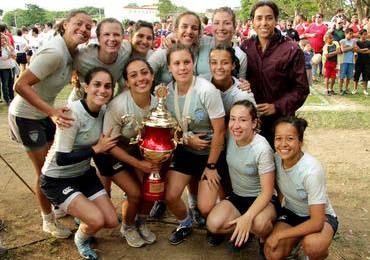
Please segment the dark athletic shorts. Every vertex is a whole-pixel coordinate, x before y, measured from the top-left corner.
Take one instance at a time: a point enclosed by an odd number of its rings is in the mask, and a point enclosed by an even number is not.
[[[234,207],[238,210],[241,215],[243,215],[250,207],[253,204],[257,197],[246,197],[240,196],[232,192],[226,199],[232,203]],[[276,196],[273,196],[271,200],[271,202],[274,206],[277,213],[280,208],[280,205]]]
[[[278,212],[277,222],[283,222],[293,227],[298,225],[308,220],[311,217],[307,216],[303,217],[295,214],[295,213],[290,210],[286,208],[282,207],[280,211],[281,212]],[[326,220],[325,220],[332,228],[334,232],[333,237],[337,231],[338,227],[338,222],[337,217],[327,214],[326,215]]]
[[[39,120],[23,118],[14,116],[9,114],[9,123],[11,138],[16,141],[23,144],[27,151],[37,150],[46,146],[49,142],[53,141],[56,129],[55,125],[49,117]]]
[[[27,64],[27,60],[26,53],[22,52],[24,53],[17,53],[16,56],[16,60],[17,64]]]
[[[86,197],[91,201],[102,195],[107,194],[104,188],[96,174],[96,171],[94,167],[92,167],[81,176],[77,177],[69,178],[53,178],[45,175],[41,175],[40,182],[40,186],[42,191],[50,202],[54,205],[58,206],[67,212],[68,206],[77,195],[82,194]]]

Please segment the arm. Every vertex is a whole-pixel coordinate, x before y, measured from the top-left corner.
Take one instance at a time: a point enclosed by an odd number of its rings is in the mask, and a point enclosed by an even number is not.
[[[260,176],[261,188],[261,192],[248,210],[241,216],[234,220],[229,223],[231,225],[236,225],[235,229],[232,235],[230,240],[233,241],[235,240],[235,245],[240,246],[248,240],[249,236],[250,229],[252,228],[254,218],[269,204],[273,194],[274,188],[275,176],[275,172],[271,171],[264,174]]]
[[[354,46],[346,46],[342,41],[340,45],[341,46],[341,50],[343,53],[347,52],[352,51],[354,50]]]

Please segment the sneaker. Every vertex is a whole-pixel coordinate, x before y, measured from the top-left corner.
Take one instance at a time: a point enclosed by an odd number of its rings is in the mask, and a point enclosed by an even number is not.
[[[345,91],[340,91],[340,95],[343,96],[346,94]]]
[[[221,244],[224,240],[225,238],[223,234],[215,234],[208,231],[207,230],[206,239],[209,245],[213,246],[217,246]]]
[[[0,244],[0,257],[6,254],[7,253],[7,249],[5,248]]]
[[[331,91],[328,90],[327,92],[327,96],[331,96]]]
[[[53,209],[54,215],[56,219],[62,218],[66,216],[67,215],[65,211],[60,208],[56,206],[54,206]]]
[[[81,221],[79,218],[75,217],[74,218],[74,222],[77,227],[80,225]]]
[[[98,255],[96,254],[95,250],[93,250],[89,241],[90,241],[89,239],[82,241],[78,239],[77,240],[75,235],[74,242],[80,255],[85,259],[93,260],[97,260],[98,259]]]
[[[185,238],[191,235],[192,231],[192,227],[185,227],[179,226],[174,230],[173,230],[169,238],[169,242],[173,245],[177,245],[181,243],[185,240]]]
[[[349,93],[348,90],[345,90],[344,93],[346,95],[350,94]]]
[[[334,90],[330,90],[331,94],[333,95],[337,95],[337,94]]]
[[[137,228],[136,227],[136,226],[133,227],[127,226],[124,224],[122,224],[120,230],[120,231],[122,235],[126,240],[129,246],[136,248],[138,248],[144,246],[146,243],[139,233]]]
[[[363,92],[365,96],[368,96],[369,95],[367,91],[365,89]]]
[[[164,216],[166,209],[166,205],[164,201],[155,201],[155,202],[151,210],[149,215],[151,218],[158,219],[162,219]]]
[[[144,220],[138,220],[136,223],[137,229],[139,233],[144,240],[146,244],[153,244],[156,240],[156,235],[149,229]]]
[[[193,222],[198,223],[196,224],[200,227],[205,225],[206,224],[206,220],[205,219],[201,214],[198,208],[196,207],[194,208],[190,208],[189,211],[190,216],[193,220]]]
[[[351,94],[352,92],[352,95],[356,95],[357,93],[357,89],[353,89],[355,90],[352,90]]]
[[[68,238],[72,233],[69,229],[65,227],[56,220],[55,220],[51,222],[47,221],[43,221],[43,231],[47,233],[50,233],[53,237],[60,238]]]

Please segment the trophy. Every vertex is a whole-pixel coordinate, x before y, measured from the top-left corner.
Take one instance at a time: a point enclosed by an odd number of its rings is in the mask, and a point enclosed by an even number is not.
[[[141,153],[145,160],[153,163],[160,164],[164,162],[170,158],[177,145],[179,138],[177,138],[179,128],[176,120],[172,117],[165,104],[168,93],[168,89],[166,85],[162,84],[155,88],[154,93],[158,100],[158,104],[156,108],[151,109],[148,115],[144,118],[141,126],[138,130],[136,141],[130,143],[138,143],[140,148]],[[142,193],[143,191],[143,199],[146,201],[153,201],[162,200],[164,197],[164,181],[160,176],[159,172],[151,172],[149,176],[144,177]]]

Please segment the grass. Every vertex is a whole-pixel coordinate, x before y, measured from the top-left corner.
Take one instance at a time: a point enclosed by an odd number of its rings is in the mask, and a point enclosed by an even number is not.
[[[316,95],[309,95],[306,100],[304,104],[305,105],[322,105],[322,102],[320,98]]]

